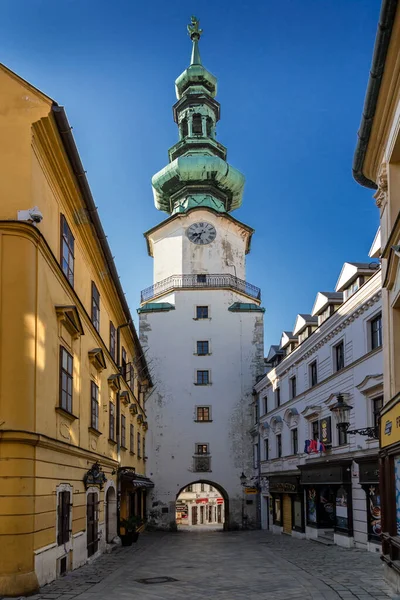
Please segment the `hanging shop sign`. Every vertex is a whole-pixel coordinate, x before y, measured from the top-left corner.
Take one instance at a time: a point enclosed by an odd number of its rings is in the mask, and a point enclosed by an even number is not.
[[[196,504],[208,504],[209,500],[208,498],[198,498],[195,500]]]
[[[222,505],[224,502],[223,498],[217,498],[216,500],[216,504],[218,505]]]
[[[381,416],[380,426],[381,440],[381,448],[391,445],[400,441],[400,402],[397,402],[393,407]]]
[[[269,491],[272,493],[288,493],[292,492],[293,493],[297,491],[297,485],[291,483],[283,482],[271,482],[270,480]]]
[[[257,488],[252,488],[248,487],[250,488],[245,488],[245,493],[248,494],[257,494],[258,491]]]

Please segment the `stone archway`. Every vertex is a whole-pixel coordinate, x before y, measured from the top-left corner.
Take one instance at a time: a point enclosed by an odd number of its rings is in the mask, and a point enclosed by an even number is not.
[[[206,485],[211,486],[218,492],[223,499],[223,510],[222,514],[223,516],[222,521],[218,521],[218,509],[216,512],[216,521],[221,523],[223,532],[230,529],[229,501],[229,497],[225,489],[217,483],[213,481],[206,479],[200,479],[193,481],[189,482],[179,490],[176,496],[177,501],[179,497],[189,486],[193,486],[197,484],[202,484]],[[202,514],[200,510],[200,519]],[[189,522],[192,522],[191,517]]]
[[[107,491],[105,497],[105,513],[106,536],[106,542],[109,543],[117,536],[117,512],[116,493],[114,487],[110,486]]]

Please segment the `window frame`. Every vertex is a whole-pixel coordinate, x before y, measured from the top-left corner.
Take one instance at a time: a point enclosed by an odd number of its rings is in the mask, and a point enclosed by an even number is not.
[[[121,448],[126,449],[126,416],[123,414],[121,414],[121,444],[120,442]]]
[[[207,443],[196,443],[195,448],[195,455],[198,456],[205,456],[209,454],[209,444]]]
[[[209,306],[207,305],[196,305],[196,320],[210,319],[208,318],[210,318],[209,314],[210,314]],[[205,316],[201,313],[205,312],[206,314],[206,316]]]
[[[296,398],[297,394],[297,380],[296,375],[294,375],[289,379],[290,391],[290,398],[291,400]]]
[[[70,541],[71,533],[71,490],[60,489],[62,490],[57,491],[57,546],[61,546],[68,543]]]
[[[211,381],[210,374],[210,370],[208,369],[197,369],[196,372],[196,378],[195,385],[202,386],[210,385]],[[206,376],[204,375],[207,374]]]
[[[309,364],[309,381],[310,385],[309,386],[310,388],[315,387],[318,383],[318,375],[317,360],[315,360],[310,363]]]
[[[345,365],[344,345],[344,341],[342,338],[334,347],[333,346],[334,350],[335,372],[338,372],[344,369]],[[339,359],[338,352],[340,348],[341,350],[341,361],[339,361]]]
[[[137,433],[137,456],[140,460],[141,456],[142,458],[141,453],[141,435],[139,430]]]
[[[383,395],[379,395],[371,398],[372,423],[374,427],[378,427],[379,425],[379,421],[380,411],[383,405]],[[379,409],[380,410],[376,411],[376,403],[379,402]]]
[[[99,387],[95,382],[91,380],[91,428],[99,432]]]
[[[135,446],[134,433],[134,424],[130,423],[130,453],[132,454],[136,453],[134,451]]]
[[[269,438],[264,438],[264,460],[267,461],[269,460]]]
[[[296,427],[292,429],[291,430],[291,444],[292,448],[291,449],[292,451],[292,455],[298,455],[299,452],[298,451],[299,446],[298,445],[298,428]]]
[[[311,434],[310,439],[315,441],[319,439],[319,420],[317,419],[310,422],[311,430]]]
[[[115,442],[115,433],[116,435],[115,428],[115,406],[114,404],[110,399],[109,404],[109,440],[113,442]]]
[[[75,259],[74,252],[74,245],[75,239],[72,233],[72,231],[64,214],[60,213],[60,263],[61,269],[64,274],[73,288],[74,284],[74,263]],[[64,243],[67,250],[66,257],[64,255]],[[70,257],[72,257],[72,268],[71,266]],[[67,230],[64,234],[64,225]],[[64,269],[64,261],[66,264],[66,269]]]
[[[207,340],[198,340],[196,343],[196,354],[199,356],[203,356],[208,355],[210,354],[209,349],[210,351],[209,345],[209,341]],[[206,351],[200,351],[204,349],[206,349]]]
[[[116,342],[117,344],[116,335],[116,329],[112,321],[110,319],[110,335],[109,346],[110,354],[115,363],[116,360]]]
[[[91,321],[97,332],[100,332],[100,293],[94,281],[92,281],[91,296]]]
[[[277,434],[276,437],[276,452],[277,458],[282,458],[282,434]]]
[[[280,386],[277,386],[275,389],[275,400],[276,408],[281,406],[281,399]]]
[[[382,347],[383,343],[382,319],[382,314],[381,312],[372,317],[369,321],[370,345],[371,351]],[[374,324],[378,322],[381,323],[375,332],[374,330]],[[376,346],[374,340],[374,339],[377,334],[378,338]]]
[[[196,406],[196,417],[195,421],[198,422],[211,422],[211,407],[209,406]],[[204,418],[205,414],[206,411],[207,413],[208,418]],[[202,417],[203,418],[199,418],[201,415]],[[202,411],[202,415],[201,414]]]
[[[127,354],[125,349],[123,345],[121,348],[121,373],[125,380],[126,382],[127,376]]]
[[[268,394],[263,397],[263,402],[264,414],[267,414],[268,412]]]
[[[69,353],[67,349],[62,345],[60,345],[60,351],[59,378],[59,407],[63,410],[72,415],[73,407],[73,367],[74,369],[73,360],[73,355]],[[63,389],[63,376],[64,374],[67,382],[67,389]],[[65,352],[67,363],[67,369],[64,368],[63,363],[63,358]],[[70,382],[71,391],[69,392],[68,386],[68,382]],[[66,402],[63,401],[64,392],[66,396]],[[71,365],[71,371],[66,370],[69,368],[69,361]]]

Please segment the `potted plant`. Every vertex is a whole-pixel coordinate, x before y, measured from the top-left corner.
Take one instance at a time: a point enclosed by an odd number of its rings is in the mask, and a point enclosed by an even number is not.
[[[143,523],[142,519],[137,516],[129,516],[128,518],[122,519],[120,525],[124,528],[125,532],[123,535],[120,535],[122,546],[131,546],[133,542],[137,542],[139,536],[139,532],[138,530]]]

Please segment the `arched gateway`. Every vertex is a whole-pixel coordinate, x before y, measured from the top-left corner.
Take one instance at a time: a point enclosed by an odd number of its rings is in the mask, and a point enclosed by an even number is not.
[[[213,481],[200,479],[185,486],[178,491],[176,498],[176,523],[181,530],[194,530],[198,528],[206,530],[229,530],[229,497],[225,490]]]

